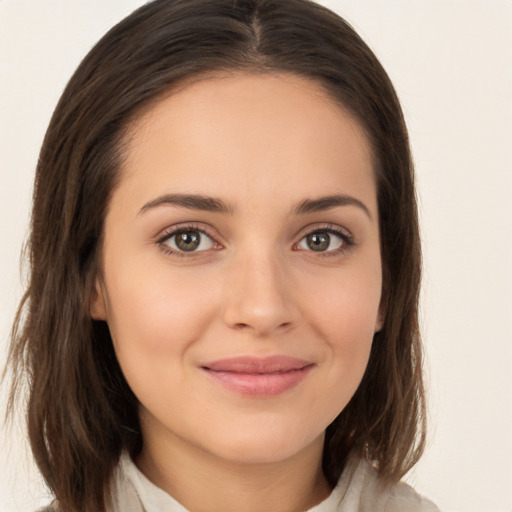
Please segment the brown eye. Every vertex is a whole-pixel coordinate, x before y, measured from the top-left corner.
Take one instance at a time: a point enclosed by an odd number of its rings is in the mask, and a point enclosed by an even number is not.
[[[214,244],[213,240],[208,235],[198,230],[188,229],[176,232],[167,237],[162,243],[167,246],[172,250],[176,252],[197,252],[207,250],[212,248]]]
[[[306,236],[306,242],[309,248],[314,251],[324,251],[329,248],[330,240],[330,235],[327,233],[314,233]]]
[[[322,231],[315,231],[302,238],[298,245],[298,248],[304,250],[308,250],[316,252],[331,252],[341,248],[346,242],[343,236],[334,232]]]
[[[176,239],[176,244],[179,249],[185,251],[195,251],[200,244],[200,234],[196,232],[192,232],[188,231],[190,232],[185,232],[179,233],[175,235]]]

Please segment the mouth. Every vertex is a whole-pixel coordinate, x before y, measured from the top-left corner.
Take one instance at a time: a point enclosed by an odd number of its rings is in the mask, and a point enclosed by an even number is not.
[[[287,356],[273,356],[264,358],[252,357],[238,357],[219,360],[202,365],[201,369],[213,379],[230,390],[240,394],[258,397],[269,397],[279,395],[299,385],[309,372],[315,366],[313,362]]]

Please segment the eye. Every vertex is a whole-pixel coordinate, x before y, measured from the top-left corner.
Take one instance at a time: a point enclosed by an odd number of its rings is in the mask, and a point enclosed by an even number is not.
[[[301,250],[305,250],[317,252],[338,252],[350,244],[348,235],[337,232],[331,229],[329,230],[318,230],[310,233],[303,237],[297,245],[297,248]]]
[[[169,252],[186,253],[199,252],[214,248],[215,243],[207,234],[200,230],[189,228],[185,228],[166,234],[163,238],[159,240],[159,244],[163,245]]]

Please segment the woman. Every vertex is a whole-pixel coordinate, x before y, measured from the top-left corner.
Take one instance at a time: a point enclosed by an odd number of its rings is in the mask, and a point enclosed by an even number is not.
[[[44,141],[36,176],[30,244],[31,280],[16,323],[9,359],[15,374],[12,401],[25,374],[29,375],[28,429],[35,460],[57,500],[52,508],[63,511],[220,510],[331,511],[438,510],[399,480],[421,455],[424,443],[424,404],[417,308],[420,274],[420,253],[412,167],[405,125],[394,89],[375,56],[347,24],[330,11],[308,1],[156,0],[142,7],[111,30],[84,59],[60,99]]]

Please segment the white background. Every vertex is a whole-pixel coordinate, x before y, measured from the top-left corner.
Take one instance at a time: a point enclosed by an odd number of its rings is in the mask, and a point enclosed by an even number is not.
[[[421,491],[436,501],[444,512],[512,512],[512,205],[512,103],[512,0],[383,0],[324,0],[324,4],[340,13],[355,27],[380,58],[398,89],[409,125],[417,170],[425,257],[425,270],[422,317],[427,359],[431,425],[427,453],[408,479]],[[19,269],[19,254],[27,229],[33,173],[42,139],[52,111],[68,78],[93,43],[113,24],[143,2],[139,0],[0,0],[0,364],[3,360],[12,318],[22,290]],[[0,512],[29,512],[49,500],[27,456],[23,455],[25,442],[20,427],[9,433],[2,426],[0,440]]]

